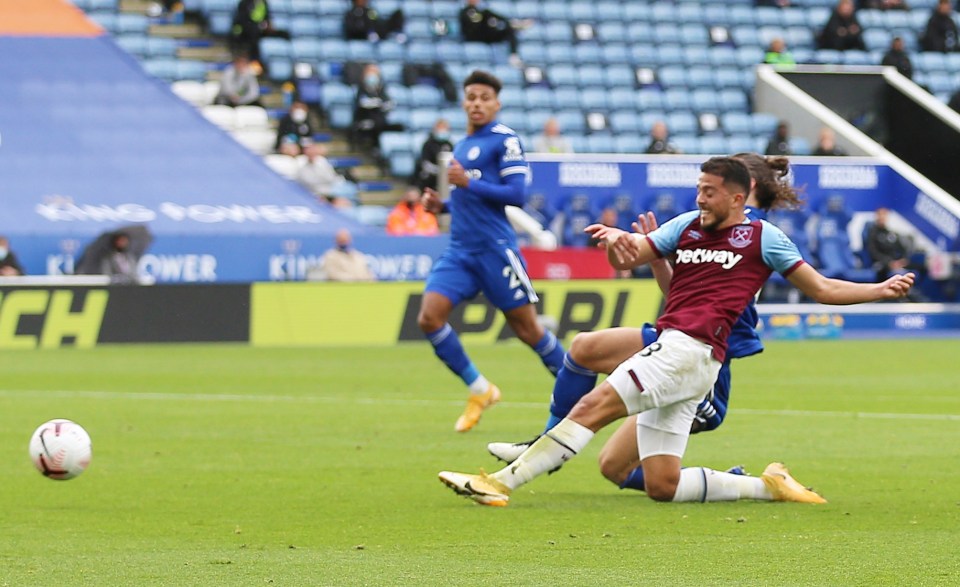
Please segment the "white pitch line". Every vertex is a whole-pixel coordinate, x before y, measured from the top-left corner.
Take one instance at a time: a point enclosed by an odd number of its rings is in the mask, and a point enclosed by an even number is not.
[[[127,392],[84,390],[0,390],[0,397],[15,397],[29,395],[47,398],[70,399],[108,399],[209,402],[288,403],[340,403],[364,405],[462,405],[462,400],[436,400],[401,398],[342,397],[338,396],[258,394],[175,393],[149,392]],[[960,414],[931,414],[885,413],[845,411],[785,410],[736,408],[734,413],[763,416],[823,417],[838,417],[860,419],[922,420],[931,421],[960,421]],[[506,408],[545,409],[547,402],[508,402],[499,405]]]

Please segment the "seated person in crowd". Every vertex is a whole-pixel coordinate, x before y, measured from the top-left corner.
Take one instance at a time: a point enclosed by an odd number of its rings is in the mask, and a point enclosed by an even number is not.
[[[466,5],[460,10],[459,19],[461,33],[465,41],[492,44],[506,42],[509,48],[511,64],[518,67],[522,64],[518,52],[518,41],[516,31],[509,19],[487,8],[481,7],[481,0],[467,0]]]
[[[427,213],[421,202],[421,190],[414,186],[409,186],[405,192],[403,197],[391,211],[388,216],[386,230],[389,235],[413,235],[430,236],[435,235],[439,232],[436,214]]]
[[[25,275],[25,272],[17,257],[10,247],[9,239],[5,236],[0,236],[0,276],[8,277]]]
[[[430,134],[424,142],[418,159],[415,165],[414,178],[414,183],[421,191],[425,188],[437,189],[438,171],[439,171],[438,160],[441,153],[454,151],[450,135],[450,123],[445,119],[441,118],[435,122]]]
[[[351,233],[345,228],[338,231],[335,235],[335,246],[327,251],[322,257],[319,263],[318,271],[311,270],[308,278],[342,282],[365,281],[373,281],[377,279],[368,266],[365,255],[353,247]]]
[[[220,87],[214,103],[233,107],[251,105],[259,106],[260,88],[257,76],[250,64],[249,58],[244,54],[236,54],[233,59],[232,63],[224,69],[220,82]]]
[[[789,125],[785,122],[780,122],[777,126],[772,137],[768,143],[765,151],[765,155],[785,156],[793,154],[790,145],[790,132]]]
[[[796,63],[791,53],[787,50],[785,42],[781,37],[772,39],[765,54],[764,63],[776,65],[793,65]]]
[[[856,16],[852,0],[839,0],[830,17],[818,36],[818,48],[843,51],[850,50],[866,51],[866,46],[862,35],[863,30]]]
[[[882,58],[881,65],[895,67],[900,74],[911,80],[913,76],[913,66],[910,58],[905,49],[905,45],[902,37],[897,36],[892,39],[890,47]]]
[[[403,130],[402,125],[388,123],[387,115],[393,108],[394,104],[390,98],[380,73],[379,66],[371,63],[364,67],[362,80],[355,95],[352,130],[354,137],[361,147],[376,148],[381,133],[388,130]]]
[[[573,153],[573,147],[568,138],[564,137],[561,133],[559,122],[556,118],[550,117],[544,124],[542,133],[533,138],[533,152],[550,153]]]
[[[932,12],[920,41],[923,51],[946,52],[960,51],[960,32],[957,24],[953,17],[950,0],[939,0],[937,5]]]
[[[357,186],[338,172],[326,157],[327,147],[321,143],[309,143],[303,149],[303,153],[306,157],[306,160],[297,172],[297,181],[309,189],[316,195],[329,201],[337,207],[349,207],[353,204],[352,200],[356,197]]]
[[[261,60],[259,45],[260,39],[266,37],[290,38],[289,32],[274,28],[271,18],[270,8],[267,0],[240,0],[234,14],[229,41],[230,49],[234,54],[243,53],[249,56],[251,60],[260,64]]]
[[[648,154],[679,154],[681,151],[674,145],[670,142],[668,129],[665,122],[661,121],[656,121],[651,128],[650,134],[651,140],[645,152]]]
[[[303,102],[296,101],[291,104],[288,113],[283,116],[279,122],[277,130],[277,136],[274,148],[280,153],[283,143],[293,144],[297,145],[297,152],[293,155],[299,155],[306,143],[311,143],[314,132],[309,120],[309,107]]]
[[[836,144],[836,136],[834,130],[828,127],[822,127],[820,131],[817,146],[811,155],[818,156],[846,156],[847,152]]]
[[[379,12],[368,5],[367,0],[352,0],[352,5],[344,15],[343,24],[344,38],[348,40],[365,40],[376,41],[386,38],[393,33],[397,41],[403,44],[407,37],[403,34],[404,18],[402,10],[397,9],[386,19],[382,18]]]

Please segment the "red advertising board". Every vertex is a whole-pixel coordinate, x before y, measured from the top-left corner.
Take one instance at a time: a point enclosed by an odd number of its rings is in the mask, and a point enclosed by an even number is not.
[[[527,262],[529,276],[533,279],[561,280],[580,279],[606,279],[615,277],[615,270],[607,263],[606,253],[598,249],[584,248],[561,247],[553,251],[548,251],[526,248],[522,249],[522,253]]]

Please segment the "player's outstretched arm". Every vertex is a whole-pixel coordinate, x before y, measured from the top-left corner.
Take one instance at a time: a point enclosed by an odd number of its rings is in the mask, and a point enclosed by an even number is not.
[[[673,272],[673,268],[665,258],[657,258],[650,262],[650,267],[659,287],[664,295],[668,294]],[[638,215],[638,220],[631,225],[634,231],[642,235],[648,234],[657,228],[658,224],[655,215],[652,210]]]
[[[585,228],[584,231],[598,241],[598,247],[606,248],[608,260],[614,268],[620,270],[631,269],[650,262],[657,258],[657,254],[646,238],[642,235],[627,232],[617,228],[599,224],[594,224]]]
[[[439,215],[445,211],[445,205],[438,193],[433,188],[426,187],[421,197],[421,204],[426,211],[435,215]]]
[[[808,264],[803,264],[788,276],[788,280],[803,293],[819,303],[834,305],[846,305],[869,302],[900,299],[905,297],[914,283],[914,274],[895,275],[880,283],[857,283],[825,277]]]
[[[517,172],[506,175],[502,179],[502,183],[494,183],[480,179],[473,179],[469,177],[462,165],[454,158],[450,163],[447,171],[449,184],[469,189],[487,200],[506,205],[521,207],[525,204],[526,190],[526,174],[523,168],[518,168]]]

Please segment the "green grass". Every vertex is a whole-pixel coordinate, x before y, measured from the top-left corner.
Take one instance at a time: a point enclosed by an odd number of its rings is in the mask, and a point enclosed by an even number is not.
[[[241,346],[139,346],[0,354],[0,585],[655,585],[957,585],[960,581],[960,390],[958,340],[907,341],[771,342],[763,356],[735,363],[732,409],[722,429],[692,438],[685,463],[724,468],[741,463],[757,473],[771,460],[784,460],[801,481],[816,486],[831,502],[824,506],[773,503],[661,504],[608,484],[597,472],[596,455],[610,431],[605,431],[560,473],[539,479],[517,491],[509,508],[483,508],[455,496],[436,480],[437,471],[497,467],[483,447],[490,440],[525,440],[542,427],[552,381],[527,348],[510,344],[469,349],[482,370],[504,390],[505,398],[472,433],[459,435],[452,430],[465,393],[422,343],[391,349],[253,349]],[[72,418],[85,426],[94,440],[94,463],[80,478],[66,482],[47,481],[32,468],[25,450],[31,430],[53,416]]]

